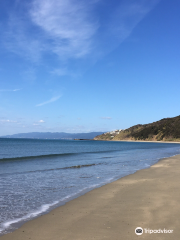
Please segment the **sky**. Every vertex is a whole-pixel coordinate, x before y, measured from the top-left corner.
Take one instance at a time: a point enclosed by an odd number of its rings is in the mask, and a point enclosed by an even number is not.
[[[180,0],[86,0],[7,0],[0,3],[0,136],[17,133],[38,132],[62,132],[75,133],[99,131],[105,132],[117,129],[125,129],[137,124],[147,124],[168,117],[174,117],[180,115],[180,96],[179,92],[180,86],[180,4]]]

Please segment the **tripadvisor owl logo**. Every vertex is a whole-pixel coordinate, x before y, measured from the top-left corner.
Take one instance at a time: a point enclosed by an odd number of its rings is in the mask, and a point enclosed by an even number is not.
[[[143,233],[143,229],[141,227],[137,227],[135,230],[136,235],[142,235]]]

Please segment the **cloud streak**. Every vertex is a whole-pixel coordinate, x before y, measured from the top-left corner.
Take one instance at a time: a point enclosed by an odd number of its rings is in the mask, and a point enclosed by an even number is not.
[[[39,107],[56,101],[61,97],[61,95],[59,96],[53,97],[49,100],[42,103],[36,105],[36,107]],[[39,120],[42,121],[44,120]]]
[[[148,13],[148,12],[152,10],[160,0],[151,0],[153,1],[145,0],[122,0],[112,9],[110,14],[108,19],[105,23],[101,23],[101,31],[98,32],[97,35],[98,42],[97,47],[98,51],[97,51],[100,55],[101,57],[117,48],[122,42],[128,38],[134,29],[137,25]]]
[[[101,117],[101,119],[107,120],[111,120],[113,118],[111,117]]]
[[[5,119],[1,120],[0,121],[0,122],[5,123],[17,123],[17,121],[10,120],[8,119],[5,120]]]
[[[39,124],[44,123],[46,122],[44,120],[40,120],[35,122],[34,121],[33,126],[42,126]]]
[[[44,120],[40,120],[37,122],[41,123],[45,123],[45,121]]]

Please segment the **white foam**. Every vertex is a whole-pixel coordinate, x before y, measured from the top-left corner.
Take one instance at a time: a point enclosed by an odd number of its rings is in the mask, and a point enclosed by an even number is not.
[[[39,209],[34,212],[28,214],[20,218],[17,218],[6,222],[2,224],[2,227],[4,228],[0,229],[0,233],[4,231],[4,230],[8,228],[13,224],[18,223],[18,222],[26,220],[31,219],[39,215],[44,212],[45,212],[52,206],[56,205],[59,202],[57,201],[54,202],[50,204],[46,204],[42,205]]]
[[[103,181],[100,179],[102,181],[97,184],[93,184],[83,188],[76,192],[68,195],[58,201],[54,201],[53,203],[49,204],[45,204],[35,211],[28,214],[22,217],[7,221],[1,224],[2,229],[0,229],[0,233],[7,229],[8,228],[12,225],[19,222],[31,219],[45,212],[51,207],[64,201],[68,201],[73,198],[74,198],[78,195],[84,192],[84,191],[88,191],[88,189],[92,189],[103,185],[104,184],[114,181],[116,178],[120,178],[117,176],[109,178],[108,178]],[[126,173],[126,175],[127,175],[131,174],[131,170],[128,174],[124,169],[126,168],[123,168],[124,171],[123,174]],[[142,167],[144,166],[148,167],[152,165],[152,164],[150,165],[146,163],[145,165],[142,165]],[[141,168],[137,169],[134,169],[134,171],[141,169]],[[163,158],[156,158],[158,160]],[[143,159],[142,159],[138,161],[143,161]],[[123,167],[126,167],[124,164]],[[97,177],[95,178],[99,178],[101,177]],[[171,155],[173,156],[177,155],[175,154],[176,155]],[[167,157],[162,157],[165,158]],[[147,160],[149,159],[144,159]]]
[[[54,201],[53,203],[49,204],[45,204],[40,207],[37,211],[30,213],[20,218],[13,219],[1,224],[2,228],[0,228],[0,233],[1,233],[8,228],[13,224],[23,221],[25,221],[33,218],[45,212],[51,207],[59,203],[60,202],[62,202],[74,197],[75,196],[86,190],[91,188],[95,188],[101,185],[102,184],[94,184],[92,185],[91,185],[82,189],[75,193],[70,194],[61,199],[59,200],[61,201]]]

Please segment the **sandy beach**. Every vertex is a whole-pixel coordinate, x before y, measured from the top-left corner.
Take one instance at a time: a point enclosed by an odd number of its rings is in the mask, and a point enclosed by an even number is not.
[[[1,240],[55,240],[86,240],[99,239],[116,240],[125,239],[123,240],[140,238],[143,239],[180,239],[180,193],[179,189],[180,181],[180,154],[173,157],[161,160],[150,168],[142,170],[99,188],[93,190],[80,197],[69,202],[63,206],[59,207],[47,214],[26,223],[17,230],[12,233],[7,234],[0,237]],[[143,234],[139,236],[135,234],[135,229],[140,226],[143,230]],[[172,233],[147,233],[151,230],[165,231],[168,230]]]

